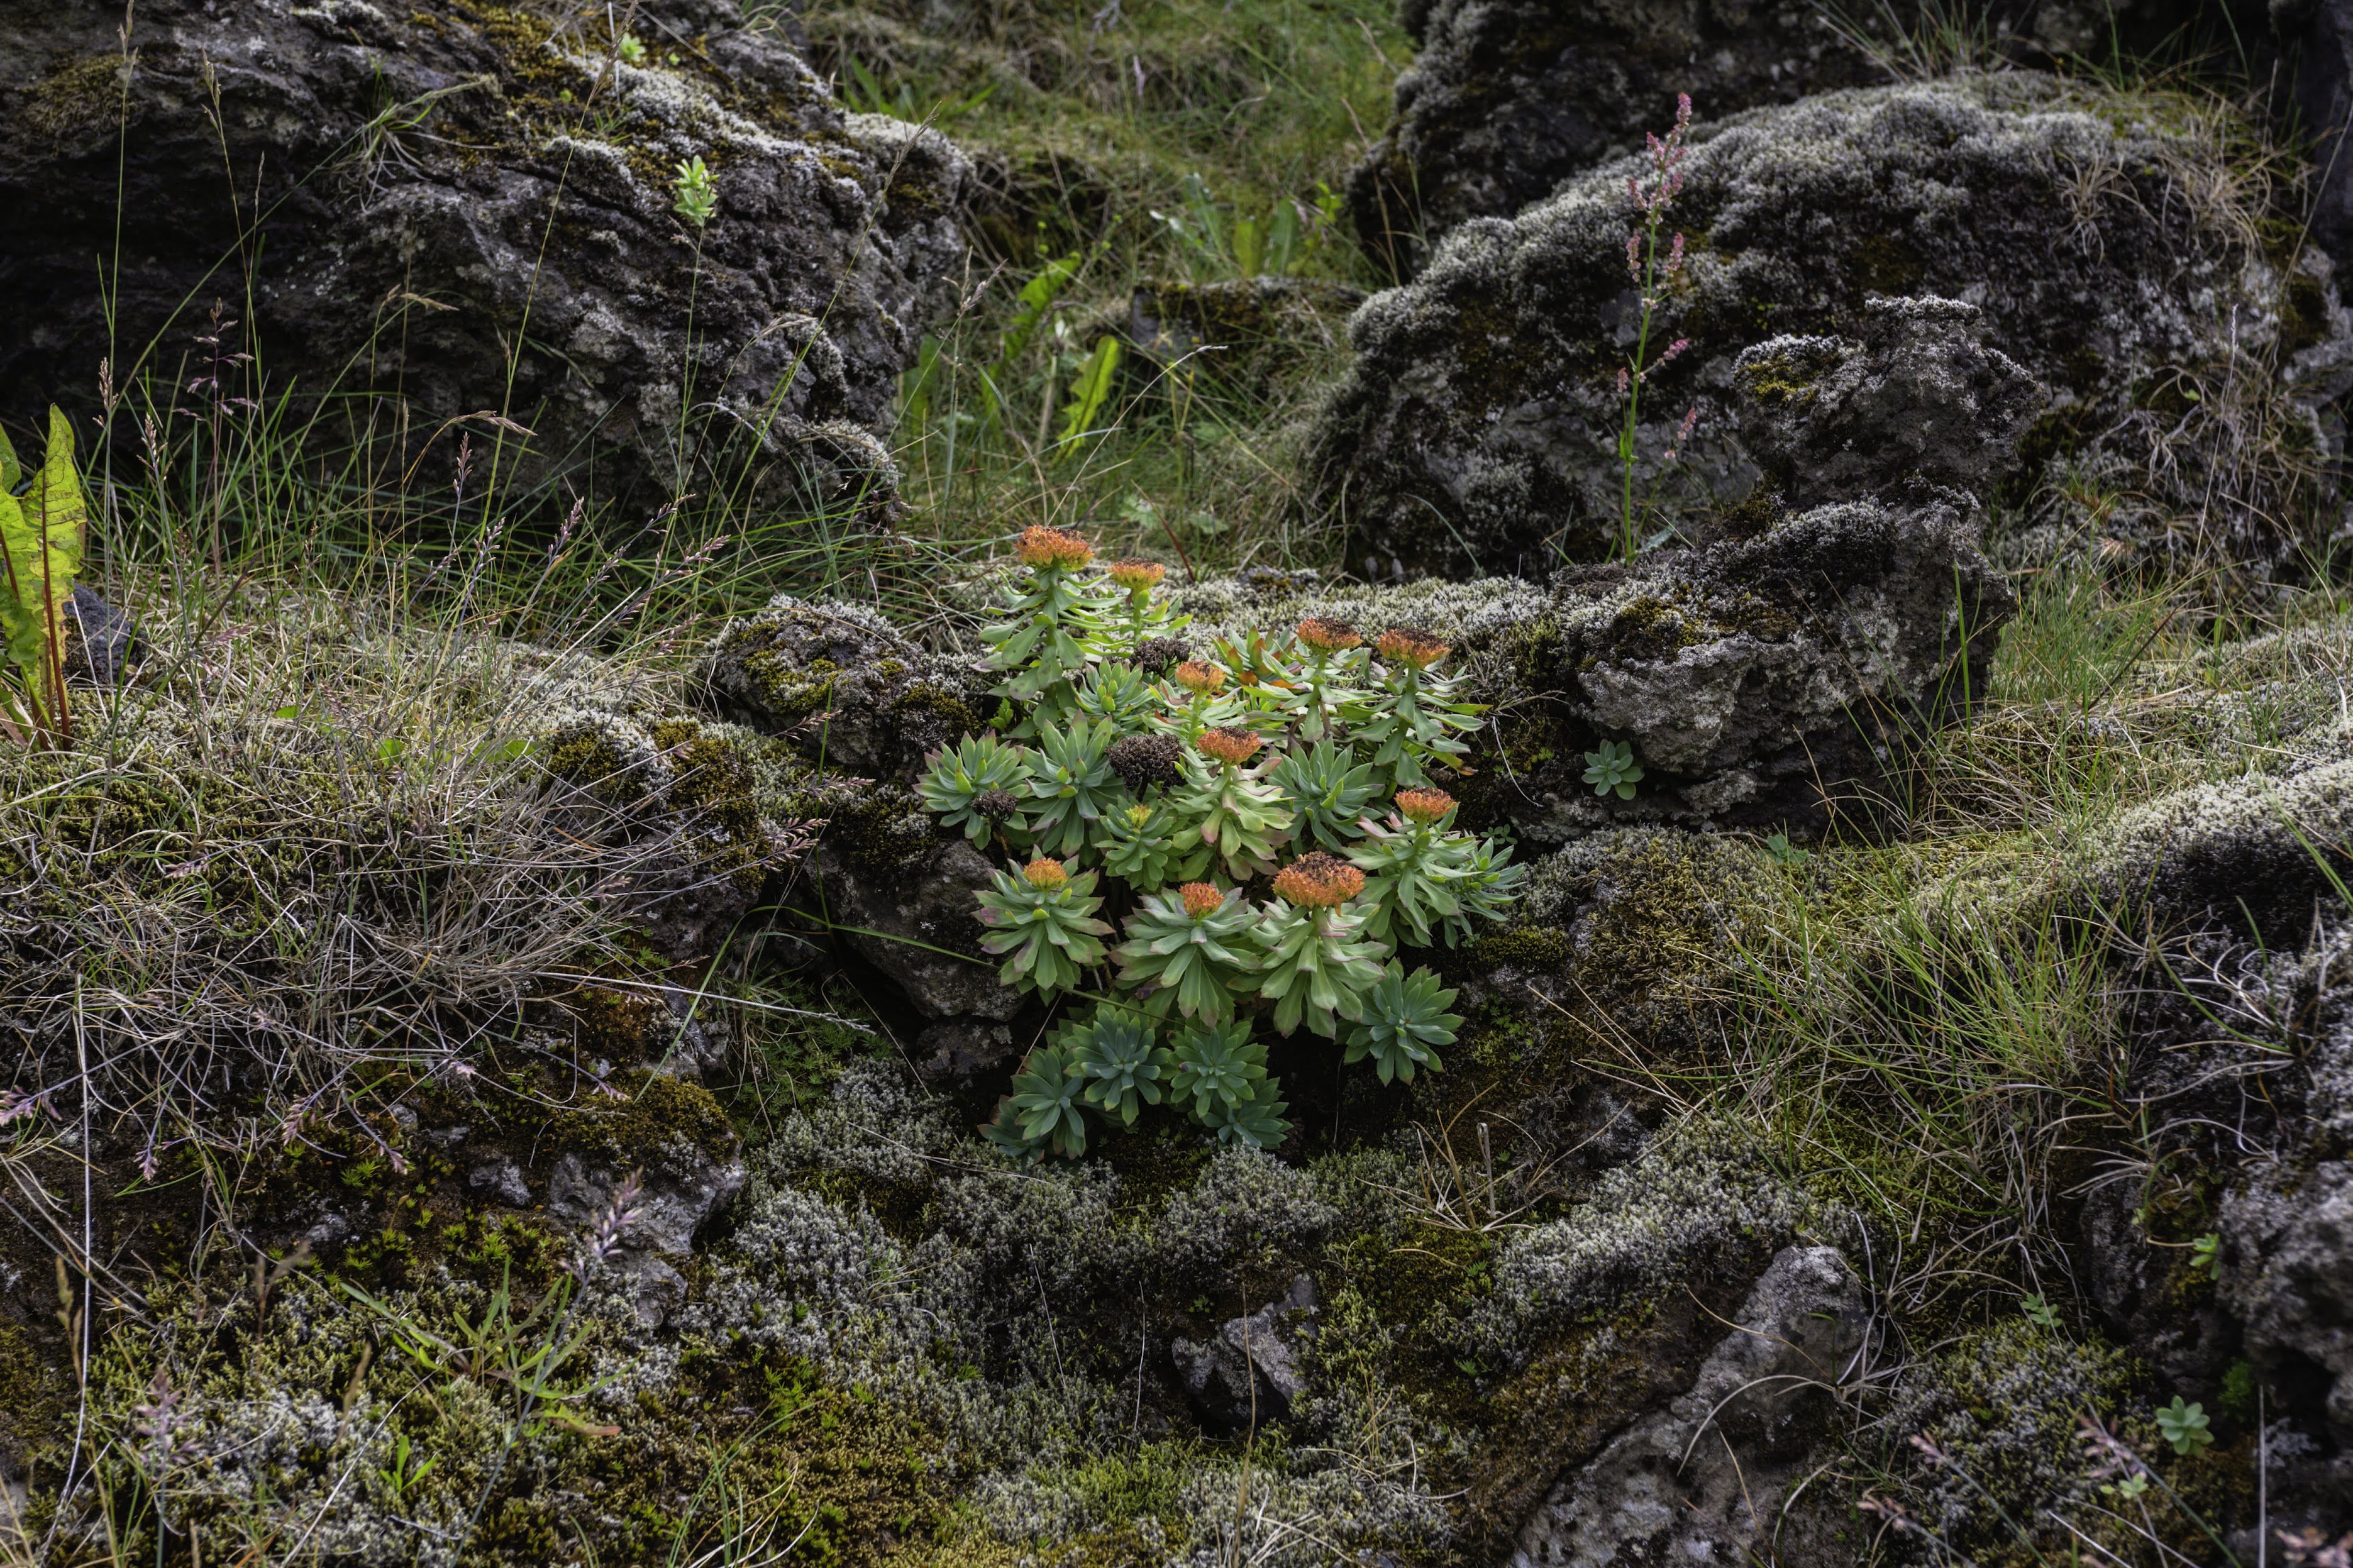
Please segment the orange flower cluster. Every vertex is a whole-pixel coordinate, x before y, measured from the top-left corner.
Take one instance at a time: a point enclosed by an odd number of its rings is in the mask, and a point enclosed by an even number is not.
[[[1274,892],[1293,905],[1321,909],[1335,908],[1361,893],[1366,882],[1363,872],[1356,867],[1319,850],[1297,859],[1278,874],[1273,882]]]
[[[1444,658],[1451,651],[1450,646],[1430,633],[1412,627],[1393,627],[1382,633],[1375,647],[1385,658],[1419,669],[1425,668]]]
[[[1198,882],[1184,884],[1179,890],[1187,914],[1192,919],[1200,920],[1222,908],[1227,895],[1213,885]]]
[[[1023,531],[1017,544],[1017,555],[1026,564],[1034,568],[1072,570],[1084,566],[1093,558],[1093,549],[1086,541],[1072,532],[1040,525],[1032,525]]]
[[[1141,559],[1126,559],[1114,563],[1106,569],[1106,574],[1113,583],[1132,594],[1146,593],[1165,577],[1167,569],[1163,563]]]
[[[1455,799],[1441,790],[1429,787],[1419,787],[1399,791],[1395,797],[1397,807],[1407,819],[1418,824],[1427,825],[1438,821],[1457,805]]]
[[[1197,742],[1198,748],[1205,754],[1221,763],[1237,765],[1246,763],[1264,745],[1260,737],[1240,729],[1219,728],[1206,731]]]
[[[1055,891],[1066,887],[1070,879],[1065,865],[1058,859],[1041,857],[1029,863],[1024,869],[1024,877],[1032,887],[1043,891]]]
[[[1177,683],[1198,695],[1213,694],[1220,689],[1224,680],[1223,671],[1216,666],[1195,660],[1186,660],[1176,667],[1173,676]]]
[[[1312,649],[1325,655],[1362,646],[1363,638],[1356,628],[1340,620],[1325,617],[1313,617],[1300,623],[1296,630],[1300,640]]]

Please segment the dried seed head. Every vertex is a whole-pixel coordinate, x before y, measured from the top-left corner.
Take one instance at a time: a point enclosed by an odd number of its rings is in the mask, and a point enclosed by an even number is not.
[[[1190,649],[1181,639],[1170,637],[1146,639],[1138,645],[1132,660],[1139,669],[1155,674],[1165,674],[1173,667],[1188,658]]]
[[[1133,594],[1146,593],[1166,576],[1166,567],[1161,563],[1141,559],[1126,559],[1116,563],[1107,568],[1106,574],[1113,584]]]
[[[1220,728],[1206,731],[1197,742],[1198,748],[1205,754],[1221,763],[1236,765],[1248,762],[1264,744],[1261,738],[1245,731],[1233,728]]]
[[[1071,879],[1061,860],[1042,857],[1032,861],[1024,869],[1025,879],[1034,888],[1043,891],[1057,891],[1067,886]]]
[[[1451,647],[1431,633],[1414,627],[1393,627],[1382,633],[1376,646],[1384,658],[1417,669],[1426,668],[1442,659],[1451,652]]]
[[[1149,785],[1173,786],[1180,782],[1181,746],[1175,737],[1156,734],[1125,736],[1110,747],[1106,760],[1132,793],[1141,796]]]
[[[1177,683],[1198,695],[1208,695],[1217,692],[1224,684],[1224,672],[1216,666],[1189,659],[1177,665],[1174,678]]]
[[[1362,646],[1363,639],[1358,632],[1345,622],[1327,617],[1313,617],[1299,624],[1297,630],[1300,640],[1312,649],[1327,654]]]
[[[1197,921],[1207,917],[1223,907],[1226,896],[1223,891],[1210,884],[1195,882],[1183,885],[1179,890],[1187,914]]]
[[[1017,554],[1023,563],[1034,568],[1072,570],[1085,565],[1093,556],[1092,547],[1085,541],[1071,531],[1033,524],[1023,531],[1017,544]]]
[[[1320,909],[1335,908],[1362,892],[1366,879],[1359,868],[1319,850],[1297,859],[1277,875],[1273,882],[1274,892],[1294,905]]]
[[[992,822],[1002,823],[1015,815],[1019,808],[1019,802],[1014,795],[1003,789],[992,789],[982,793],[974,799],[974,808],[981,816]]]
[[[1409,821],[1425,825],[1437,822],[1458,805],[1455,799],[1444,792],[1436,788],[1421,787],[1399,791],[1394,798],[1398,810]]]

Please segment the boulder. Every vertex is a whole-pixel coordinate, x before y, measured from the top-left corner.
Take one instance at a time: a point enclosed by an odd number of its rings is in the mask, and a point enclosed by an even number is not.
[[[174,0],[138,6],[123,55],[123,10],[90,0],[5,0],[0,13],[0,187],[16,237],[0,257],[0,410],[95,400],[104,356],[118,385],[151,367],[215,397],[396,392],[408,404],[409,452],[446,474],[469,421],[473,486],[595,463],[601,495],[644,480],[651,500],[688,481],[677,448],[713,416],[712,447],[792,473],[809,501],[871,505],[887,499],[893,471],[885,447],[896,384],[963,248],[953,214],[970,165],[944,138],[889,119],[846,114],[784,35],[728,0],[654,0],[628,10],[627,25],[537,0],[510,6],[281,0],[230,7]],[[699,230],[676,212],[678,166],[699,157],[715,178],[716,214]],[[101,291],[91,258],[121,262]]]
[[[110,605],[99,592],[86,584],[77,584],[67,603],[63,624],[66,646],[65,674],[71,683],[104,689],[121,685],[146,655],[146,647],[132,616]]]
[[[958,837],[939,841],[930,861],[913,868],[881,865],[855,847],[828,839],[818,849],[812,876],[796,895],[796,907],[825,922],[860,957],[897,984],[908,1003],[926,1020],[1007,1022],[1019,1011],[1023,995],[998,982],[999,961],[982,953],[976,894],[990,886],[990,864],[972,845]],[[946,1040],[933,1043],[943,1071],[955,1072],[965,1060],[989,1055],[986,1047],[994,1032],[982,1028],[971,1051],[960,1055]]]
[[[1761,465],[1734,412],[1741,353],[1775,335],[1872,338],[1872,295],[1939,296],[1977,306],[1986,343],[2046,386],[2050,403],[2023,437],[2027,465],[2001,499],[2052,508],[2052,520],[2132,548],[2221,550],[2262,567],[2294,552],[2297,510],[2342,440],[2331,402],[2353,379],[2353,331],[2327,260],[2312,249],[2283,254],[2261,241],[2261,205],[2234,173],[2222,133],[2164,122],[2153,102],[2023,72],[1833,93],[1697,129],[1669,225],[1687,237],[1687,258],[1651,322],[1651,352],[1680,337],[1690,347],[1651,376],[1636,436],[1634,486],[1642,536],[1672,526],[1694,537],[1748,499]],[[1372,297],[1349,323],[1359,359],[1327,398],[1309,458],[1323,508],[1346,525],[1351,566],[1393,573],[1539,573],[1615,552],[1621,531],[1620,370],[1639,326],[1639,299],[1627,276],[1628,181],[1649,164],[1628,159],[1593,170],[1513,219],[1476,218],[1452,230],[1418,281]],[[2073,501],[2037,483],[2063,465],[2075,478]]]
[[[1944,10],[1914,0],[1832,9],[1792,0],[1723,5],[1694,0],[1403,0],[1398,16],[1420,51],[1395,84],[1392,121],[1347,182],[1351,216],[1365,249],[1400,277],[1420,266],[1434,238],[1470,217],[1510,216],[1602,160],[1634,148],[1644,127],[1663,130],[1683,92],[1711,119],[1839,89],[1877,84],[1894,75],[1939,74],[1947,52],[2025,62],[2142,50],[2215,26],[2221,9],[2252,38],[2265,30],[2261,7],[2243,3],[2206,12],[2191,0],[2129,0],[2109,6],[2072,0],[2004,0],[1970,11],[1977,39],[1955,38]]]

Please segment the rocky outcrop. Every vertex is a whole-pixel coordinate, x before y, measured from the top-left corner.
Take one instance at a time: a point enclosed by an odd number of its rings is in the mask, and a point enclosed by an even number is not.
[[[2021,73],[1840,93],[1739,116],[1697,131],[1669,224],[1687,237],[1687,258],[1651,326],[1652,349],[1680,337],[1691,346],[1651,378],[1634,447],[1639,535],[1673,527],[1698,535],[1748,498],[1760,464],[1735,412],[1739,355],[1771,334],[1868,336],[1871,295],[1942,296],[1978,306],[1988,347],[2010,356],[2049,390],[2050,404],[2023,437],[2027,465],[2008,493],[2021,501],[2061,463],[2077,476],[2079,501],[2049,500],[2058,521],[2131,548],[2216,548],[2260,565],[2294,549],[2293,502],[2341,441],[2328,402],[2345,389],[2352,334],[2324,258],[2307,251],[2289,261],[2261,244],[2253,194],[2210,200],[2236,176],[2218,139],[2159,123],[2147,103]],[[1367,300],[1349,327],[1360,357],[1322,414],[1312,458],[1324,506],[1347,526],[1355,570],[1535,574],[1611,553],[1623,531],[1618,438],[1625,409],[1615,381],[1640,323],[1626,268],[1627,179],[1649,164],[1623,162],[1591,171],[1513,220],[1476,219],[1454,230],[1419,280]]]
[[[411,460],[447,475],[462,437],[472,441],[471,487],[596,462],[598,491],[681,489],[697,461],[783,463],[810,503],[878,504],[889,495],[892,396],[961,244],[953,213],[970,166],[947,141],[895,121],[845,114],[776,27],[752,26],[733,0],[656,0],[617,22],[554,5],[269,2],[230,8],[171,0],[136,9],[124,63],[119,8],[16,1],[0,9],[0,188],[18,237],[0,258],[0,409],[93,398],[102,356],[119,385],[152,366],[217,397],[394,392],[408,403]],[[678,166],[693,158],[712,171],[716,214],[698,230],[676,212]],[[92,256],[121,258],[103,292],[91,273]]]
[[[1838,1389],[1856,1377],[1870,1329],[1870,1300],[1842,1258],[1830,1247],[1790,1247],[1777,1254],[1686,1392],[1632,1423],[1592,1459],[1562,1479],[1524,1526],[1511,1560],[1514,1568],[1599,1568],[1623,1562],[1739,1562],[1761,1541],[1772,1536],[1788,1486],[1811,1467],[1804,1463],[1831,1436]]]
[[[1831,10],[1790,0],[1729,5],[1683,0],[1404,0],[1398,17],[1421,51],[1396,83],[1392,121],[1348,180],[1350,208],[1362,245],[1400,277],[1419,267],[1436,237],[1469,217],[1510,216],[1581,171],[1638,144],[1643,127],[1665,128],[1679,93],[1688,93],[1709,119],[1837,89],[1873,85],[1896,74],[1926,75],[1976,54],[2022,62],[2137,51],[2217,27],[2221,13],[2179,0],[2129,0],[2108,7],[2071,0],[2004,0],[1969,13],[1977,37],[1957,36],[1947,12],[1908,2]],[[2262,8],[2242,3],[2227,8],[2246,37],[2265,30]]]
[[[664,1142],[646,1166],[623,1172],[569,1152],[560,1158],[549,1178],[547,1205],[551,1215],[580,1231],[597,1268],[611,1270],[636,1308],[640,1324],[658,1327],[688,1299],[687,1280],[676,1266],[692,1254],[694,1232],[722,1209],[744,1184],[747,1170],[733,1149],[712,1150],[684,1137]]]

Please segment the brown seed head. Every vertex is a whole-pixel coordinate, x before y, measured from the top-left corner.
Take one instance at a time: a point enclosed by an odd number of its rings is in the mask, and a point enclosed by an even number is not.
[[[1426,668],[1442,659],[1451,651],[1450,646],[1430,633],[1413,627],[1392,627],[1382,634],[1375,646],[1384,658],[1417,669]]]
[[[1319,850],[1297,859],[1277,875],[1273,882],[1274,892],[1294,905],[1320,909],[1335,908],[1362,892],[1366,879],[1359,868]]]
[[[1313,650],[1326,654],[1360,647],[1364,640],[1358,632],[1345,622],[1327,617],[1313,617],[1300,623],[1297,629],[1299,639]]]
[[[1457,805],[1455,799],[1444,792],[1436,788],[1421,787],[1399,791],[1395,797],[1397,807],[1409,821],[1425,825],[1438,821]]]
[[[1175,679],[1178,684],[1198,695],[1208,695],[1219,691],[1224,681],[1224,672],[1216,666],[1195,660],[1187,660],[1179,664],[1175,672]]]
[[[1032,525],[1024,531],[1017,543],[1017,554],[1023,563],[1034,568],[1072,570],[1085,565],[1092,557],[1093,550],[1086,541],[1069,531],[1039,525]]]
[[[1070,879],[1066,868],[1060,860],[1041,857],[1028,864],[1023,876],[1032,887],[1043,891],[1057,891],[1067,886]]]
[[[1105,570],[1110,580],[1123,589],[1134,594],[1146,593],[1165,577],[1167,568],[1161,563],[1141,559],[1127,559],[1115,563]]]
[[[993,789],[982,793],[974,799],[974,810],[989,821],[1001,823],[1012,817],[1019,809],[1019,801],[1012,793],[1002,789]]]
[[[1237,765],[1246,763],[1262,747],[1263,742],[1257,736],[1242,730],[1232,728],[1219,728],[1206,731],[1197,742],[1198,748],[1205,754],[1221,763]]]
[[[1180,743],[1173,735],[1127,735],[1111,745],[1106,760],[1133,794],[1142,796],[1150,786],[1173,787],[1182,781]]]
[[[1213,885],[1198,882],[1184,884],[1179,890],[1187,914],[1197,921],[1214,913],[1223,906],[1226,895]]]

